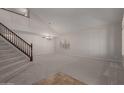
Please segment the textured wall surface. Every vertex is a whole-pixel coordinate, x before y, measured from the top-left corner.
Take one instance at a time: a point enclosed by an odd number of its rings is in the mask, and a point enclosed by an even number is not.
[[[59,52],[67,54],[74,56],[84,57],[88,57],[103,58],[113,59],[117,59],[121,58],[122,48],[122,38],[121,34],[122,34],[121,24],[112,24],[110,25],[105,25],[91,28],[83,29],[82,31],[73,33],[67,33],[63,35],[61,35],[58,39],[56,45],[57,43],[57,52]],[[60,43],[62,40],[66,40],[70,43],[70,47],[69,49],[65,49],[60,47]]]

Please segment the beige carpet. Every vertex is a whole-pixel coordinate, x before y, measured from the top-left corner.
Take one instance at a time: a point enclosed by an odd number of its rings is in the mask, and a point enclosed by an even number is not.
[[[47,78],[48,79],[44,79],[35,83],[34,85],[86,85],[86,84],[76,79],[75,79],[72,77],[63,73],[60,72],[56,74]]]

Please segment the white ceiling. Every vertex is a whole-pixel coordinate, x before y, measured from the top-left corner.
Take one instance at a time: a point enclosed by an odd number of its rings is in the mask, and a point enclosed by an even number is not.
[[[63,33],[77,31],[81,31],[81,29],[97,26],[108,24],[116,23],[117,22],[121,22],[123,14],[124,9],[104,8],[96,8],[98,9],[92,8],[93,9],[89,8],[70,8],[72,9],[66,8],[53,8],[55,9],[49,8],[40,8],[36,9],[32,8],[31,7],[30,12],[35,14],[36,15],[45,22],[46,25],[50,27],[49,28],[53,29],[56,33]]]

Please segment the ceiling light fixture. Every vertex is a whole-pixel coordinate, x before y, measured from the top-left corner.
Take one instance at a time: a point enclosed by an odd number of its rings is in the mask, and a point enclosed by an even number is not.
[[[56,37],[56,34],[43,33],[42,36],[42,38],[46,38],[47,40],[51,40]]]

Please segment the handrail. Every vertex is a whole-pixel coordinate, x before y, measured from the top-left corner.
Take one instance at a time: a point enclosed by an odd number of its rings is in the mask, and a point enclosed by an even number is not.
[[[28,43],[24,40],[11,30],[7,27],[1,23],[0,24],[0,35],[13,45],[27,56],[30,58],[30,61],[33,61],[33,53],[32,50],[33,52],[32,47],[33,46],[31,42],[31,44]]]

